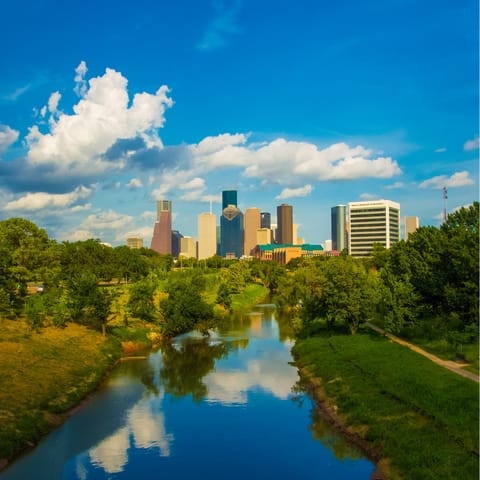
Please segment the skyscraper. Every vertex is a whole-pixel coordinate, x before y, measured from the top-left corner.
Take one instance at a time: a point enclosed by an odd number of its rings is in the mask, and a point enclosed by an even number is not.
[[[212,213],[205,212],[198,215],[197,233],[198,243],[198,260],[209,258],[215,255],[217,250],[216,229],[216,216]]]
[[[235,190],[224,190],[226,191],[222,191],[222,210],[229,206],[230,205],[237,206],[237,191]]]
[[[371,255],[374,243],[378,243],[389,249],[393,243],[400,241],[400,204],[387,200],[375,200],[377,201],[357,202],[352,202],[348,203],[349,215],[349,254],[356,257],[366,257]]]
[[[247,208],[245,212],[244,219],[244,255],[250,256],[252,251],[257,244],[257,232],[260,227],[261,219],[261,214],[260,209],[254,207],[252,208]]]
[[[171,241],[171,248],[172,256],[177,259],[179,255],[181,250],[181,238],[183,238],[183,235],[177,230],[172,230]]]
[[[261,228],[266,228],[271,229],[271,214],[268,212],[261,212]]]
[[[336,251],[340,252],[345,249],[347,245],[346,240],[346,205],[338,205],[331,208],[331,231],[332,249]]]
[[[405,240],[408,240],[409,236],[416,231],[419,227],[419,217],[417,216],[406,216],[405,219]]]
[[[241,258],[243,251],[243,213],[235,206],[230,204],[230,205],[223,209],[222,215],[220,220],[221,232],[220,248],[219,255],[225,258],[234,258],[232,257]]]
[[[155,224],[150,248],[161,254],[171,254],[172,252],[171,246],[172,234],[171,209],[171,201],[167,200],[159,200],[157,203],[157,220]]]
[[[277,207],[277,229],[276,242],[279,244],[293,244],[293,209],[291,205],[283,204]]]

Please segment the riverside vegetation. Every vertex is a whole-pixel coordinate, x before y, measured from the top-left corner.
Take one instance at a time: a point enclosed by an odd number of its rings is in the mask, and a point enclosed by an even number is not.
[[[460,378],[410,351],[364,329],[366,319],[447,359],[457,359],[469,364],[467,368],[478,373],[478,233],[479,203],[449,216],[440,228],[422,227],[406,241],[401,241],[388,250],[377,244],[370,259],[355,259],[347,256],[294,259],[286,267],[272,262],[225,260],[216,256],[206,260],[184,259],[176,265],[171,256],[159,255],[149,249],[131,250],[126,247],[108,248],[96,240],[58,243],[48,238],[46,232],[26,219],[14,218],[0,222],[0,392],[0,458],[9,459],[58,423],[69,410],[100,382],[106,370],[121,356],[147,350],[165,338],[196,328],[204,333],[221,324],[225,316],[269,296],[296,331],[297,339],[293,352],[302,375],[315,389],[314,395],[352,437],[356,437],[371,458],[380,464],[386,478],[478,478],[478,386],[471,380]]]

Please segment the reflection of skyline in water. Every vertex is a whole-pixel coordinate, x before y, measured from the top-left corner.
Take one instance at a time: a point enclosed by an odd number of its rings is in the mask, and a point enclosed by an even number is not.
[[[373,469],[369,462],[361,460],[353,464],[349,459],[338,464],[333,455],[354,458],[345,444],[312,416],[310,400],[305,402],[308,413],[292,404],[292,387],[298,383],[297,369],[290,365],[292,340],[285,328],[275,320],[272,309],[267,309],[265,316],[258,313],[232,319],[232,326],[205,338],[195,332],[177,337],[146,359],[120,363],[112,373],[104,386],[89,404],[46,440],[21,467],[7,470],[5,478],[0,474],[0,480],[31,478],[42,480],[77,480],[128,478],[175,478],[244,479],[247,470],[235,468],[239,461],[261,478],[310,478],[313,471],[320,471],[323,478],[367,478]],[[320,447],[320,442],[329,448]]]

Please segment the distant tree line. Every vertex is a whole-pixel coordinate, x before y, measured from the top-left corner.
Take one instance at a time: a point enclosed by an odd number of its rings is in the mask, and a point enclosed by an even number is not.
[[[59,326],[70,320],[98,329],[106,329],[116,289],[105,288],[105,284],[128,284],[128,299],[123,306],[126,326],[131,318],[160,324],[165,335],[174,335],[195,328],[206,330],[212,326],[219,308],[226,313],[231,309],[233,296],[242,292],[249,283],[258,282],[268,288],[275,303],[292,318],[299,335],[312,335],[320,328],[344,326],[354,334],[366,320],[377,322],[388,331],[414,337],[444,336],[455,344],[478,341],[479,294],[479,205],[476,201],[472,206],[455,211],[440,228],[422,226],[406,241],[400,241],[388,249],[376,244],[372,257],[360,259],[347,256],[294,259],[285,266],[273,262],[254,259],[249,261],[227,260],[217,256],[204,260],[186,259],[176,264],[170,255],[161,255],[149,249],[131,249],[125,246],[112,248],[94,240],[59,243],[50,239],[45,231],[28,220],[15,218],[0,222],[0,317],[24,315],[33,327],[39,327],[46,319]],[[27,290],[33,284],[42,284],[44,291],[39,295]]]

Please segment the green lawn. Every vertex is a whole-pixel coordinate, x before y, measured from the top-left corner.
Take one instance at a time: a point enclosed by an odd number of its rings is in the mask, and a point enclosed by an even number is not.
[[[390,477],[416,480],[478,479],[479,469],[478,447],[479,403],[477,383],[459,376],[434,364],[427,359],[403,347],[377,335],[361,334],[357,335],[321,336],[298,341],[293,350],[298,366],[305,367],[315,377],[321,379],[321,385],[327,395],[338,408],[338,412],[350,427],[360,431],[366,425],[365,438],[389,460],[391,465]]]

